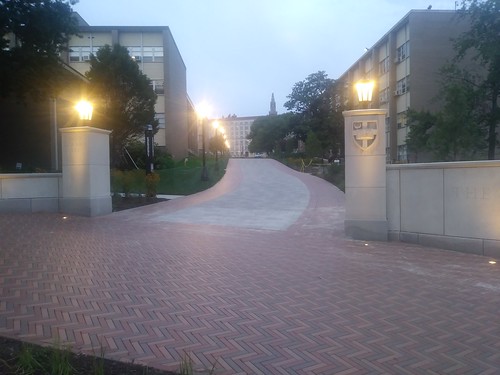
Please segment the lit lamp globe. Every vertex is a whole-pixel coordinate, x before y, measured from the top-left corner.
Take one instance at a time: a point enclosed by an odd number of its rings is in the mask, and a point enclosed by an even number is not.
[[[375,85],[375,81],[361,81],[355,84],[355,86],[358,97],[358,101],[363,104],[368,105],[372,100],[373,90]]]
[[[89,121],[92,119],[93,107],[93,106],[89,101],[85,100],[81,100],[76,104],[75,108],[78,112],[81,120]]]

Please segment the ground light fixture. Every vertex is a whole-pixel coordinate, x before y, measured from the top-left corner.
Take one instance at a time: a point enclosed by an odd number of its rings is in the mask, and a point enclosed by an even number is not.
[[[80,100],[75,106],[75,108],[78,112],[80,116],[80,120],[84,120],[89,121],[92,119],[93,110],[93,106],[92,103],[86,100]]]

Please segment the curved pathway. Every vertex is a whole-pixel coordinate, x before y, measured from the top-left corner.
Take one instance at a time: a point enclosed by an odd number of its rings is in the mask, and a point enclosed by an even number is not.
[[[342,192],[319,178],[295,172],[272,160],[235,159],[230,161],[226,175],[215,187],[199,194],[96,218],[68,217],[58,214],[0,215],[0,334],[38,343],[71,342],[73,349],[91,353],[104,346],[108,357],[173,370],[177,368],[184,353],[189,353],[198,369],[208,368],[217,360],[217,374],[442,374],[447,373],[496,374],[500,368],[500,272],[483,257],[396,243],[367,243],[348,239],[343,236],[344,197]]]

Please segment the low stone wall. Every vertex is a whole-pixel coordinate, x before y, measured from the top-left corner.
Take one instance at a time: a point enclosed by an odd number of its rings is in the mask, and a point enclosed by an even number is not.
[[[432,163],[421,164],[387,165],[387,211],[389,234],[390,239],[488,256],[500,258],[500,161],[476,161],[470,162]]]
[[[38,212],[59,212],[59,198],[62,191],[62,173],[34,173],[32,174],[0,174],[0,213],[13,212],[31,213]]]

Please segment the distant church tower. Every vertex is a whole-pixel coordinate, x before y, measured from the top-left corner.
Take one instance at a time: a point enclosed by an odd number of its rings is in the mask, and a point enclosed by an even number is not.
[[[270,104],[270,108],[269,115],[272,116],[277,115],[276,106],[275,98],[274,97],[274,93],[272,93],[271,101]]]

